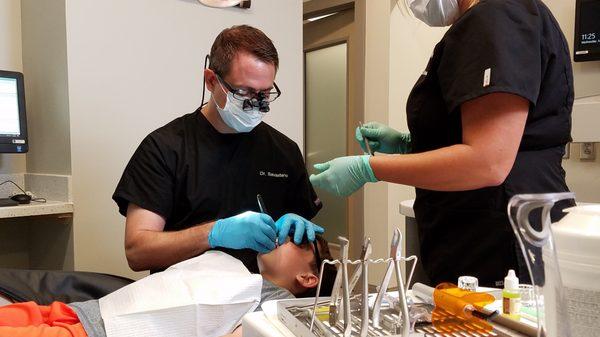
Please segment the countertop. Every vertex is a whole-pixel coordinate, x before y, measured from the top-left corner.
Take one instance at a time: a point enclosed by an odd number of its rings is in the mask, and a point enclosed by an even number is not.
[[[57,214],[72,213],[74,209],[73,202],[49,201],[42,203],[32,201],[30,204],[25,204],[14,206],[0,207],[0,218],[10,218],[34,216]]]

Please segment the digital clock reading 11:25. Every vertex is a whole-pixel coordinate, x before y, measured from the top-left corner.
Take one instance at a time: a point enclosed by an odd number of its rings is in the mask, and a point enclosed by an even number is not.
[[[585,34],[581,34],[581,43],[584,44],[596,43],[598,42],[596,38],[597,38],[597,34],[595,33],[589,33]]]

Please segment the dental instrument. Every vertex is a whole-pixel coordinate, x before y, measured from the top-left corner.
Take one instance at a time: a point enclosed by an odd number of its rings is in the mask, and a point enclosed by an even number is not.
[[[369,143],[369,139],[366,137],[365,136],[362,130],[363,126],[362,121],[359,121],[359,129],[362,136],[364,140],[365,146],[368,154],[372,156],[374,156],[374,153],[371,148]]]
[[[370,238],[365,238],[362,247],[360,259],[362,261],[368,260],[370,257],[372,252],[372,248]],[[349,292],[351,295],[362,273],[363,264],[359,264],[355,270],[350,280],[349,285]]]
[[[267,209],[265,205],[264,201],[261,195],[262,194],[257,194],[257,196],[256,196],[259,209],[261,213],[267,214]],[[278,247],[279,245],[279,241],[277,236],[276,235],[275,242],[275,247]]]
[[[386,271],[379,288],[373,307],[372,316],[373,326],[380,327],[380,323],[381,321],[380,317],[381,307],[383,301],[384,295],[387,291],[388,286],[394,270],[394,259],[398,250],[401,239],[398,231],[394,231],[391,243],[390,252],[390,260],[387,267]]]
[[[259,208],[260,212],[266,214],[267,214],[267,210],[262,197],[261,194],[257,194],[257,201]]]
[[[342,271],[342,308],[344,316],[344,332],[343,337],[349,337],[351,334],[351,330],[352,326],[351,321],[351,310],[349,294],[348,267],[348,256],[349,242],[346,238],[340,237],[339,238],[342,254],[342,263],[341,267]]]
[[[360,264],[358,268],[363,268],[360,270],[356,270],[355,274],[362,272],[363,277],[362,288],[362,317],[361,324],[360,337],[367,337],[368,333],[369,325],[369,313],[368,294],[369,296],[368,287],[368,260],[371,254],[372,250],[371,242],[370,238],[366,238],[363,244],[361,255],[362,264]]]
[[[342,282],[342,272],[341,268],[338,268],[332,289],[330,298],[329,311],[329,318],[328,318],[330,326],[335,326],[337,322],[338,316],[338,310],[337,303],[339,295],[341,282]],[[323,271],[323,265],[320,270]]]
[[[398,290],[398,296],[401,301],[399,301],[400,307],[403,316],[398,318],[398,324],[402,324],[402,336],[408,336],[410,332],[410,328],[409,315],[408,305],[406,299],[407,298],[406,293],[407,289],[405,288],[400,268],[400,260],[402,257],[402,253],[400,249],[398,249],[399,244],[397,244],[395,248],[395,252],[393,260],[396,274],[396,278]],[[397,227],[394,232],[394,236],[399,237],[398,241],[401,242],[402,235],[400,231]]]

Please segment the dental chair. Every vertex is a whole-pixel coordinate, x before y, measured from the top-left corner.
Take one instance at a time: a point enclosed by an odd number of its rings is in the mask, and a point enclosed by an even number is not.
[[[0,295],[3,295],[13,302],[20,302],[33,301],[41,305],[47,305],[55,301],[67,303],[97,299],[120,288],[133,282],[133,280],[123,277],[103,273],[38,270],[10,269],[0,268]]]

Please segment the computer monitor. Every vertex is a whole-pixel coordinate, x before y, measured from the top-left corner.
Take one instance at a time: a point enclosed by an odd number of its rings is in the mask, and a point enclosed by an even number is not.
[[[576,0],[576,7],[575,37],[574,42],[574,62],[595,61],[600,60],[600,0]]]
[[[23,74],[19,72],[5,71],[0,70],[0,153],[24,153],[28,151],[27,126],[25,103],[24,83]]]

